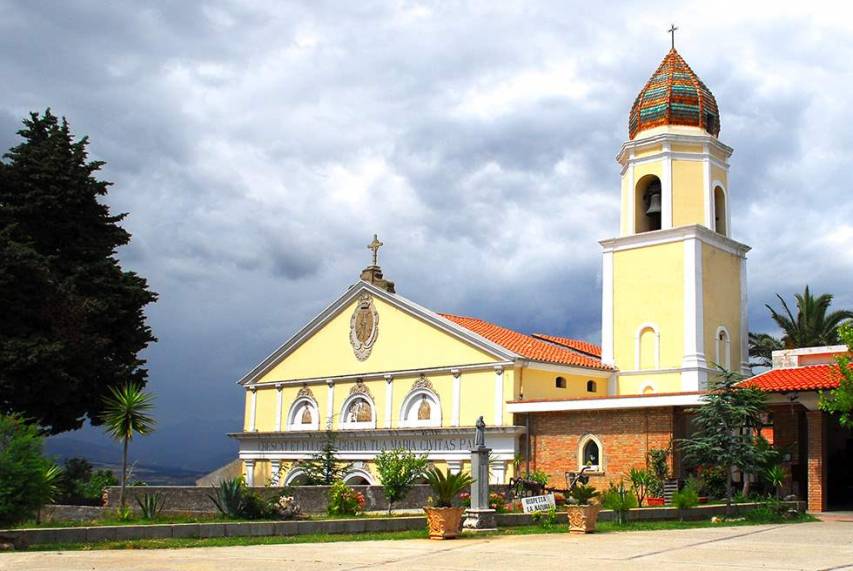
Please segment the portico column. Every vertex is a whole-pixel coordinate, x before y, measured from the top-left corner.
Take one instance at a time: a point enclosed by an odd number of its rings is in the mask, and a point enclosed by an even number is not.
[[[245,481],[246,485],[250,487],[254,485],[254,470],[255,460],[244,460],[245,477]]]
[[[257,394],[257,388],[253,386],[249,389],[251,394],[250,397],[250,408],[249,427],[249,431],[256,431],[256,416]]]
[[[281,486],[281,479],[280,475],[281,467],[281,460],[273,459],[271,462],[271,477],[273,486]]]
[[[458,369],[451,369],[451,373],[453,377],[452,386],[452,403],[451,426],[458,427],[460,424],[461,396],[461,371]]]
[[[282,421],[283,395],[283,385],[279,384],[276,384],[277,399],[277,403],[276,422],[275,428],[276,432],[281,431]]]
[[[807,433],[807,507],[809,511],[817,512],[826,511],[826,495],[827,472],[825,443],[826,437],[826,417],[822,411],[806,411]]]
[[[505,480],[506,463],[503,461],[492,461],[490,464],[490,470],[492,482],[490,483],[499,484],[504,484]]]
[[[389,374],[384,376],[386,382],[385,399],[385,423],[384,421],[385,428],[392,428],[393,402],[393,376]]]
[[[495,393],[494,412],[494,426],[503,426],[503,404],[504,396],[504,370],[503,366],[497,366],[495,369],[495,382],[494,389]]]
[[[327,408],[326,412],[327,420],[327,426],[332,427],[334,423],[333,419],[334,417],[334,380],[327,380]]]
[[[462,460],[447,460],[448,469],[451,474],[457,474],[461,472],[462,466]]]

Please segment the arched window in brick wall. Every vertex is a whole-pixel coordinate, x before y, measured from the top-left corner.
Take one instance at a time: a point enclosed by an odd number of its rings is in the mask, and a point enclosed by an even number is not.
[[[604,472],[604,449],[600,440],[592,434],[587,434],[579,440],[578,453],[579,469],[588,466],[591,471]]]

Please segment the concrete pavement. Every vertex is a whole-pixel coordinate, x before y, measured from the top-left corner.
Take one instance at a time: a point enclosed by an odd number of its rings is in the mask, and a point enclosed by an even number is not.
[[[181,549],[172,550],[63,552],[25,552],[0,554],[0,570],[134,570],[226,570],[245,569],[251,571],[309,570],[402,569],[413,571],[429,569],[512,569],[529,568],[539,570],[577,568],[586,570],[607,569],[776,569],[853,570],[853,523],[833,521],[801,524],[617,533],[577,536],[565,534],[492,537],[451,541],[410,540]]]

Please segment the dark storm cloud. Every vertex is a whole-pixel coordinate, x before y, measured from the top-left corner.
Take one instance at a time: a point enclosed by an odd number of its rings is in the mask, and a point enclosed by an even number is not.
[[[722,140],[735,148],[730,188],[734,236],[750,245],[750,313],[755,329],[770,328],[763,305],[778,291],[788,296],[809,281],[817,290],[836,292],[839,305],[853,306],[848,277],[853,270],[849,172],[853,161],[853,110],[846,101],[853,86],[850,18],[843,6],[725,3],[610,3],[594,9],[587,3],[223,2],[0,2],[0,142],[5,150],[14,143],[19,120],[29,111],[49,107],[68,118],[77,134],[90,136],[92,157],[108,161],[102,176],[115,182],[109,201],[115,211],[130,212],[125,224],[135,239],[121,254],[124,263],[148,278],[161,300],[147,312],[160,342],[147,352],[160,412],[166,422],[239,424],[242,396],[232,382],[346,289],[369,259],[365,245],[375,231],[387,243],[381,254],[382,267],[401,293],[433,309],[478,315],[516,328],[599,338],[600,250],[597,241],[618,232],[619,170],[614,158],[626,137],[628,108],[669,47],[665,30],[672,20],[679,24],[678,49],[715,94],[722,112]]]

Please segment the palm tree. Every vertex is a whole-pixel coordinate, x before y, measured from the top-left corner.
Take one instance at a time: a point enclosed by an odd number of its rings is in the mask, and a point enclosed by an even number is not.
[[[116,440],[123,441],[122,475],[121,482],[120,503],[122,510],[125,506],[125,495],[127,475],[128,444],[135,434],[146,435],[154,430],[155,421],[150,414],[153,407],[153,396],[149,393],[143,391],[141,385],[134,383],[128,383],[120,387],[110,387],[111,394],[104,399],[105,410],[102,416],[106,432]]]
[[[772,366],[772,352],[776,350],[780,350],[785,348],[782,341],[766,333],[758,333],[750,332],[748,339],[748,352],[750,357],[755,357],[757,362],[751,363],[759,366],[768,367]]]
[[[796,319],[783,298],[777,294],[785,313],[776,312],[771,306],[766,305],[773,319],[784,332],[782,342],[787,349],[838,344],[839,340],[837,329],[839,324],[848,319],[853,319],[853,311],[843,310],[827,313],[833,297],[830,293],[813,297],[807,285],[803,294],[795,294],[797,313]]]

